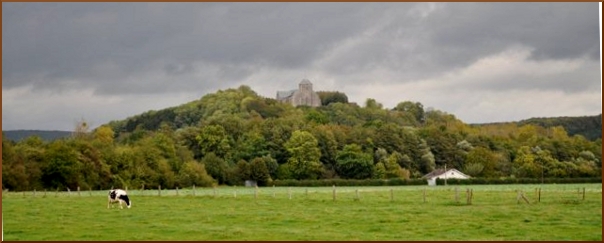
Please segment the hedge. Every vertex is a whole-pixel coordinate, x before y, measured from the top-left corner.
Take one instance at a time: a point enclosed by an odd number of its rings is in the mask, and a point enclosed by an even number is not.
[[[277,180],[268,182],[267,186],[294,187],[327,187],[335,185],[340,187],[343,186],[392,186],[415,185],[427,185],[427,180],[419,178],[415,179],[408,179],[395,178],[391,179],[367,179],[363,180],[345,179],[308,180]],[[475,185],[498,184],[541,184],[541,178],[472,178],[470,179],[447,179],[447,185]],[[549,184],[594,183],[602,183],[602,177],[596,177],[594,178],[544,178],[542,183]],[[436,179],[436,185],[444,185],[445,179]]]
[[[472,178],[470,179],[447,179],[447,185],[475,185],[498,184],[542,184],[542,178]],[[602,177],[595,177],[593,178],[543,178],[543,184],[564,184],[587,183],[602,183]],[[445,179],[437,179],[436,182],[437,185],[445,185]]]

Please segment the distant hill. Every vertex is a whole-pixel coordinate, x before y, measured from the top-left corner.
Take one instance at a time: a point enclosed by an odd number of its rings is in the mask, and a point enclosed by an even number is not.
[[[50,141],[71,136],[72,132],[68,131],[57,131],[37,130],[8,130],[3,132],[4,138],[17,142],[22,140],[28,137],[36,135],[43,139],[43,140]]]
[[[562,126],[567,132],[569,136],[580,135],[584,136],[587,139],[592,140],[592,141],[602,137],[602,114],[592,116],[568,117],[552,117],[544,118],[546,117],[532,118],[523,120],[516,122],[511,122],[516,124],[519,126],[531,124],[541,126],[546,128],[558,126]],[[471,124],[476,126],[485,125],[495,125],[499,123],[486,123],[484,124]]]
[[[535,118],[532,118],[524,120],[519,121],[518,124],[521,125],[528,124],[539,125],[543,127],[547,127],[560,126],[564,127],[567,132],[570,136],[577,134],[581,135],[590,140],[594,140],[602,137],[602,114],[592,116],[570,117]]]

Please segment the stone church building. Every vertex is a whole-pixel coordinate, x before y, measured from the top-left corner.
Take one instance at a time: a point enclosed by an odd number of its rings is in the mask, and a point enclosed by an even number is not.
[[[316,107],[321,106],[321,101],[319,95],[313,91],[312,83],[308,79],[304,79],[299,83],[299,87],[297,90],[283,91],[277,91],[277,95],[276,99],[281,102],[285,103],[289,103],[295,106],[305,105],[307,106]]]

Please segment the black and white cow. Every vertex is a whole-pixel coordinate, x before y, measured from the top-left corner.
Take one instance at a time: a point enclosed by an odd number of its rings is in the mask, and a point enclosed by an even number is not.
[[[110,190],[108,197],[108,204],[107,208],[113,207],[112,203],[118,203],[119,201],[120,208],[123,209],[122,203],[124,203],[128,206],[126,207],[129,208],[132,206],[132,202],[125,191],[121,189],[113,189],[115,190]]]

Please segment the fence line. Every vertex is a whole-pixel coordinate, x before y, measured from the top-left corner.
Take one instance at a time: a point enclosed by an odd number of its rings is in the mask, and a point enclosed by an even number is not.
[[[207,187],[197,188],[193,186],[189,188],[162,189],[159,185],[157,189],[157,194],[149,193],[153,190],[145,190],[144,186],[139,190],[128,191],[132,197],[174,196],[183,197],[238,198],[265,199],[269,198],[278,199],[293,199],[295,195],[304,195],[298,199],[307,200],[324,200],[328,198],[331,190],[331,201],[348,201],[381,200],[399,203],[452,203],[459,204],[459,187],[442,186],[432,187],[427,186],[410,188],[403,186],[381,187],[337,187],[333,184],[332,188],[326,187],[258,187]],[[567,188],[562,190],[550,187],[535,187],[521,186],[512,191],[513,186],[489,189],[476,190],[477,195],[489,194],[490,197],[497,196],[502,202],[506,201],[511,203],[515,195],[516,203],[520,204],[521,200],[527,204],[539,203],[544,201],[549,203],[554,202],[578,202],[588,200],[587,193],[593,199],[594,191],[601,198],[601,186]],[[107,190],[94,191],[89,187],[89,194],[81,193],[81,187],[76,188],[77,194],[71,192],[70,188],[66,187],[64,191],[56,188],[55,197],[84,197],[107,196]],[[7,188],[3,192],[3,197],[13,197],[18,194],[22,197],[43,198],[48,197],[46,188],[41,196],[35,187],[32,191],[10,192]],[[466,190],[466,205],[473,205],[475,188],[469,186]],[[525,193],[526,189],[535,191],[534,198]],[[405,193],[404,197],[394,197],[399,193]],[[414,195],[420,196],[415,198],[407,195]],[[485,203],[478,200],[478,204]]]

